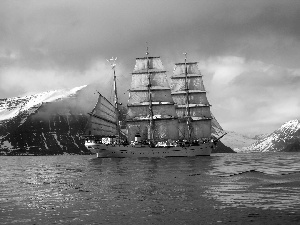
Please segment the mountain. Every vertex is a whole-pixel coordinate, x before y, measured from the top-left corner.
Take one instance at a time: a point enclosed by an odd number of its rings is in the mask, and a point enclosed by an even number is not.
[[[249,146],[242,149],[243,152],[268,152],[291,151],[299,151],[300,153],[300,124],[299,120],[295,119],[297,120],[292,120],[287,122],[280,127],[280,128],[276,130],[272,133],[263,137]]]
[[[251,138],[255,140],[260,140],[265,138],[270,134],[258,134],[260,135],[248,136]]]
[[[74,88],[70,90],[58,90],[45,92],[28,96],[4,99],[0,100],[0,155],[25,155],[29,154],[38,155],[46,155],[70,153],[75,154],[86,154],[90,152],[85,149],[83,141],[79,136],[84,132],[86,123],[88,119],[87,113],[91,111],[95,104],[98,94],[94,94],[96,90],[91,86],[84,86]]]
[[[89,116],[88,113],[91,112],[97,102],[98,94],[95,87],[90,85],[85,85],[68,90],[55,90],[21,97],[17,97],[4,99],[0,99],[0,155],[43,155],[66,154],[91,154],[85,147],[83,139],[79,136],[84,133]],[[212,152],[234,152],[232,149],[219,142],[216,149]]]
[[[235,151],[231,148],[227,146],[221,141],[219,141],[215,149],[212,150],[212,153],[236,153],[236,151]]]
[[[227,144],[224,144],[224,138],[227,135],[223,136],[226,132],[223,130],[221,126],[213,115],[212,116],[213,118],[211,122],[212,122],[212,136],[213,136],[218,139],[220,137],[222,137],[221,140],[219,140],[217,145],[215,149],[212,150],[212,153],[236,153],[232,148],[232,147]]]
[[[226,131],[227,134],[221,139],[224,145],[225,145],[231,148],[236,152],[240,152],[242,148],[250,145],[258,140],[258,138],[254,137],[250,137],[231,131]]]

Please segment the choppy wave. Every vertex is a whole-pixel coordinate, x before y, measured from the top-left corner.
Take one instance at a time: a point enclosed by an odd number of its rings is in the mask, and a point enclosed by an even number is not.
[[[256,154],[214,154],[210,157],[153,159],[99,159],[89,156],[0,157],[0,224],[151,224],[214,224],[218,223],[227,224],[236,223],[245,224],[255,222],[260,223],[267,222],[297,224],[300,220],[300,154],[293,153]]]

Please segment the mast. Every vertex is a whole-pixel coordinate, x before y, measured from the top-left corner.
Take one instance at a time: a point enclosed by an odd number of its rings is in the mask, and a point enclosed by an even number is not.
[[[185,73],[185,88],[186,96],[185,94],[186,100],[186,121],[188,129],[188,140],[190,143],[192,131],[191,120],[189,104],[189,94],[188,79],[187,74],[188,76],[187,67],[187,53],[182,53],[185,55],[185,59],[184,63],[185,67],[184,69]]]
[[[154,130],[153,111],[152,102],[151,83],[150,75],[149,70],[149,56],[148,47],[147,45],[147,50],[146,55],[147,59],[146,72],[147,70],[148,87],[147,85],[148,90],[149,108],[149,118],[150,116],[149,125],[149,134],[148,138],[150,142],[152,142],[154,141],[154,137],[153,134]]]
[[[116,75],[115,71],[117,56],[114,60],[113,56],[111,59],[107,60],[110,64],[113,71],[114,90],[114,103],[116,115],[117,121],[116,127],[117,126],[118,138],[118,140],[119,138],[118,143],[120,143],[120,134],[119,117],[119,113],[118,104],[119,106],[118,99],[117,90]]]

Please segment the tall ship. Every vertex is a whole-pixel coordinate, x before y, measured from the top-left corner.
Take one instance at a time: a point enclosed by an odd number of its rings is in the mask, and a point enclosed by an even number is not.
[[[117,91],[115,68],[115,59],[110,60],[114,76],[114,102],[109,101],[99,93],[98,101],[95,107],[90,114],[90,118],[87,124],[85,146],[100,158],[129,157],[133,158],[142,157],[180,157],[209,156],[216,146],[217,142],[222,136],[216,137],[212,135],[212,115],[210,111],[211,106],[207,99],[202,77],[196,62],[187,62],[186,53],[184,62],[175,64],[174,74],[171,78],[171,86],[169,83],[168,78],[160,57],[150,57],[147,48],[146,57],[136,58],[136,62],[131,78],[131,86],[129,91],[129,98],[127,106],[126,132],[121,132],[119,120],[119,107]]]

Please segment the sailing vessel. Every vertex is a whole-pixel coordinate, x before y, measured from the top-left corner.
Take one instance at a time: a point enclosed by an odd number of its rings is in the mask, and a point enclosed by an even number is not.
[[[127,135],[121,132],[118,119],[118,104],[115,68],[115,59],[110,60],[114,75],[114,87],[115,99],[114,104],[110,102],[99,93],[99,98],[97,103],[90,115],[87,132],[89,136],[94,138],[87,138],[85,142],[86,147],[96,154],[98,158],[129,157],[178,157],[209,156],[219,139],[212,136],[212,117],[201,74],[195,62],[187,62],[186,53],[184,62],[175,64],[174,74],[171,78],[172,83],[170,87],[165,70],[160,57],[150,57],[147,48],[146,57],[136,58],[136,63],[132,74],[131,87],[129,91],[128,109],[126,125],[127,127]]]

